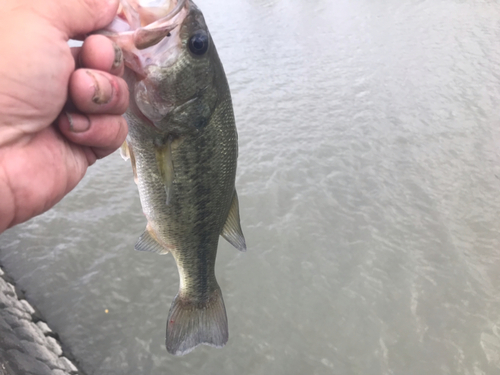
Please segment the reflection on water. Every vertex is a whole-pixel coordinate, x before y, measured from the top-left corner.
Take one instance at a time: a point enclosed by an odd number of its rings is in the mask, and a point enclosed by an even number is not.
[[[178,276],[172,257],[133,252],[133,245],[145,226],[130,166],[115,155],[92,167],[83,183],[55,209],[0,236],[0,259],[89,374],[411,374],[500,374],[500,104],[500,11],[495,1],[369,1],[241,0],[199,0],[230,80],[240,136],[240,153],[237,185],[248,252],[242,255],[221,240],[216,270],[228,311],[230,341],[222,351],[203,346],[184,358],[173,358],[163,348],[165,323],[170,302],[178,289]]]

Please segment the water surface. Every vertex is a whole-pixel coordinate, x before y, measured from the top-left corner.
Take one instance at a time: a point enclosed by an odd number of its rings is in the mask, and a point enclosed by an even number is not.
[[[164,347],[164,331],[169,306],[178,289],[177,270],[172,256],[134,252],[133,245],[146,226],[130,167],[116,154],[92,166],[83,182],[53,210],[0,236],[0,260],[89,374],[357,374],[361,375],[500,374],[500,52],[500,9],[496,1],[411,0],[341,1],[272,0],[199,0],[225,67],[232,91],[240,141],[240,154],[237,181],[243,229],[250,249],[241,254],[221,239],[216,269],[228,312],[230,339],[224,350],[202,347],[179,359],[168,354]]]

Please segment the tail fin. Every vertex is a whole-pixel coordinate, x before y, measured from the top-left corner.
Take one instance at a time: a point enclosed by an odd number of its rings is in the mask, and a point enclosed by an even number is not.
[[[175,355],[181,356],[191,352],[197,345],[204,344],[220,348],[224,346],[228,339],[228,332],[227,317],[221,291],[218,287],[205,303],[200,303],[183,300],[179,295],[176,296],[171,306],[167,323],[166,340],[166,347],[168,352]]]

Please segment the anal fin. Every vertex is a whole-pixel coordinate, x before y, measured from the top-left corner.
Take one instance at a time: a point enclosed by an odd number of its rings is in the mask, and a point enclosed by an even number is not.
[[[151,229],[148,225],[143,233],[139,238],[135,246],[135,250],[140,251],[147,251],[156,253],[161,254],[167,254],[168,250],[157,241]]]
[[[236,189],[234,189],[233,197],[230,209],[224,226],[221,233],[222,237],[225,239],[236,248],[241,251],[246,251],[246,242],[240,225],[239,204]]]

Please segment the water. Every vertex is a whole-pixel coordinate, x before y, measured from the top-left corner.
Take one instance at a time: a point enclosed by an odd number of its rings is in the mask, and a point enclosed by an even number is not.
[[[344,1],[268,0],[199,0],[223,61],[232,90],[240,138],[240,152],[237,182],[244,230],[250,250],[240,254],[221,239],[216,270],[228,311],[230,341],[223,350],[201,347],[182,359],[170,356],[163,347],[167,311],[179,285],[173,257],[134,252],[132,247],[145,225],[130,167],[116,154],[92,167],[82,184],[50,212],[0,235],[0,260],[89,374],[358,374],[363,375],[500,374],[500,46],[500,9],[497,1],[410,0]]]

